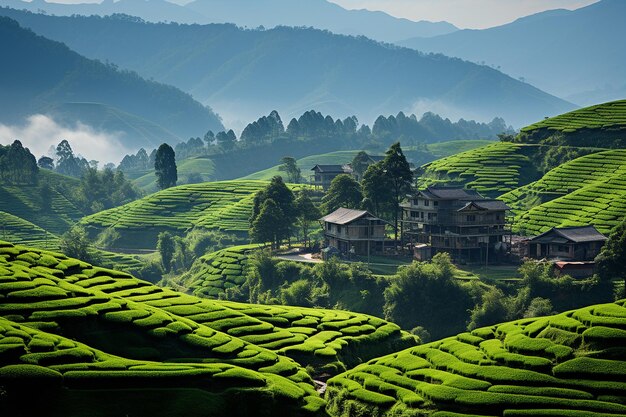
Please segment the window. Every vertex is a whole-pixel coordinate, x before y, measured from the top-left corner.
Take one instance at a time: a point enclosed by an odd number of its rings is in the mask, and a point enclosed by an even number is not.
[[[337,233],[341,233],[342,229],[343,228],[339,225],[337,225]]]
[[[437,218],[437,213],[428,213],[428,220],[436,220]]]
[[[415,211],[411,211],[410,214],[411,218],[419,218],[419,212]]]
[[[420,218],[423,219],[424,219],[424,212],[420,212]]]
[[[559,252],[569,252],[569,250],[568,246],[564,245],[558,245],[557,250]]]
[[[428,200],[424,200],[424,204],[425,206],[429,206],[430,205],[430,201]]]
[[[327,223],[327,230],[330,231],[332,230],[332,225],[329,223]]]
[[[414,206],[417,206],[419,204],[419,200],[417,199],[413,199],[412,201]]]
[[[467,214],[466,219],[468,222],[472,222],[476,221],[476,216],[474,215],[468,215]]]

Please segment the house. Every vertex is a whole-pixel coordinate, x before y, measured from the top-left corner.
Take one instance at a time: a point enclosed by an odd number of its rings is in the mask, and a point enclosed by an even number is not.
[[[402,204],[402,218],[401,222],[403,242],[415,249],[415,256],[420,259],[428,258],[439,252],[447,252],[458,261],[487,262],[510,249],[511,233],[507,220],[507,213],[510,209],[506,204],[498,200],[486,198],[475,191],[458,187],[429,187],[410,196],[406,202]]]
[[[311,169],[314,173],[310,178],[310,183],[315,186],[320,187],[324,190],[328,189],[333,179],[342,174],[352,174],[352,170],[349,164],[345,165],[321,165],[317,164]]]
[[[385,159],[385,156],[370,155],[366,153],[367,159],[365,163],[367,164],[363,173],[366,171],[369,166],[379,162]],[[358,172],[353,170],[352,174],[356,181],[360,182],[363,178],[362,177]],[[351,164],[348,165],[352,168],[353,168]]]
[[[320,219],[323,227],[326,242],[326,246],[336,248],[343,254],[366,255],[383,252],[384,248],[386,222],[383,220],[374,216],[367,211],[343,208],[339,208],[330,214]]]
[[[557,277],[560,276],[567,275],[573,278],[585,278],[589,277],[593,275],[595,271],[595,262],[591,261],[587,262],[563,261],[558,261],[554,263],[554,272]]]
[[[576,261],[580,262],[589,261],[593,261],[608,238],[598,231],[594,226],[575,227],[554,228],[542,234],[532,238],[527,241],[527,245],[526,256],[535,259],[555,259],[563,261]]]

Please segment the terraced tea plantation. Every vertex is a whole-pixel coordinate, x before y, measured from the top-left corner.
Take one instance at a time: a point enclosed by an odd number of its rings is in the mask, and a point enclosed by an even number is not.
[[[201,177],[203,181],[210,181],[214,177],[215,169],[215,165],[212,159],[210,158],[195,157],[182,160],[177,164],[177,168],[179,183],[186,183],[189,175],[193,174],[197,174]],[[158,191],[154,170],[152,169],[139,177],[133,180],[133,184],[145,191],[151,193]]]
[[[612,304],[597,305],[545,318],[526,319],[476,330],[372,360],[329,380],[326,398],[329,403],[328,409],[333,416],[356,415],[363,410],[368,410],[368,415],[389,416],[393,415],[472,416],[626,416],[626,365],[625,358],[626,328],[626,299]]]
[[[424,173],[418,178],[418,188],[439,184],[449,186],[463,186],[474,189],[486,196],[496,197],[538,178],[537,173],[530,160],[529,156],[536,148],[535,146],[509,143],[494,143],[483,147],[456,154],[433,162],[424,166]]]
[[[40,189],[38,185],[0,185],[0,211],[17,215],[43,229],[56,234],[61,234],[70,229],[72,225],[84,216],[68,196],[58,190],[70,189],[78,184],[78,180],[41,169],[39,183],[48,182],[51,188],[51,205],[49,209],[43,209],[40,194]]]
[[[196,260],[190,270],[177,279],[177,283],[188,289],[195,295],[203,297],[216,299],[223,295],[228,288],[241,286],[245,281],[245,269],[249,261],[248,254],[252,251],[259,248],[259,245],[254,244],[231,247],[207,254]]]
[[[521,134],[530,134],[534,131],[539,130],[545,130],[568,133],[572,133],[582,129],[624,129],[626,126],[626,100],[619,100],[588,107],[543,120],[521,129]]]
[[[531,234],[544,232],[553,227],[578,226],[593,224],[603,233],[608,234],[626,215],[626,150],[621,149],[600,152],[575,159],[552,170],[539,180],[499,197],[512,207],[515,217],[513,226],[515,231],[524,231]]]
[[[238,180],[178,186],[161,191],[125,205],[85,217],[80,223],[94,236],[108,228],[114,228],[122,237],[115,243],[121,248],[155,248],[158,234],[164,230],[180,235],[194,228],[222,231],[235,234],[246,240],[252,208],[254,195],[266,186],[268,182],[251,180],[243,181]],[[292,186],[293,190],[305,186]]]
[[[17,392],[27,382],[32,370],[34,377],[52,375],[68,390],[81,386],[108,389],[123,378],[122,389],[138,385],[145,388],[172,387],[182,379],[213,394],[229,396],[233,387],[242,388],[246,397],[248,388],[264,392],[277,390],[275,399],[297,415],[318,411],[324,403],[316,394],[310,377],[302,366],[309,365],[330,371],[416,344],[415,339],[392,324],[371,316],[341,311],[251,305],[207,300],[161,288],[121,272],[97,267],[56,253],[0,242],[0,306],[1,328],[21,328],[22,333],[5,330],[0,341],[0,374],[17,378]],[[36,369],[12,367],[21,363],[45,367]],[[80,379],[72,380],[74,374],[64,375],[71,371],[79,372]],[[213,379],[224,371],[223,379]],[[145,370],[155,374],[136,374]],[[63,336],[76,341],[65,342]]]

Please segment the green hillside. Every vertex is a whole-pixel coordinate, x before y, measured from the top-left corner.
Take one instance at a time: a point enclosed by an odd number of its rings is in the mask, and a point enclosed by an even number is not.
[[[375,317],[343,311],[321,310],[279,306],[265,306],[205,300],[159,287],[121,272],[97,267],[56,253],[0,242],[0,365],[0,375],[9,378],[8,391],[9,404],[27,394],[31,382],[63,391],[50,405],[58,414],[64,401],[75,396],[81,401],[94,401],[95,390],[118,389],[125,398],[134,392],[152,398],[153,390],[168,388],[204,390],[218,398],[215,406],[224,407],[233,397],[244,398],[255,395],[276,414],[307,415],[323,406],[303,365],[312,365],[329,371],[414,345],[416,339],[400,331],[399,327]],[[168,391],[168,395],[182,401],[188,394]],[[264,398],[263,393],[272,395],[273,400]],[[86,391],[72,392],[79,387]]]
[[[234,246],[204,255],[195,261],[191,269],[180,277],[176,279],[176,283],[182,286],[195,295],[202,297],[213,298],[218,298],[225,293],[225,290],[232,287],[241,286],[245,280],[245,276],[244,271],[249,262],[248,254],[253,250],[259,247],[258,243],[250,245]]]
[[[405,156],[411,161],[419,165],[441,158],[487,145],[494,142],[487,140],[455,140],[457,141],[440,142],[428,144],[426,146],[427,151],[418,150],[408,147],[404,149]],[[311,173],[311,168],[317,164],[329,164],[329,165],[350,163],[359,151],[357,150],[348,150],[344,151],[339,151],[305,157],[297,160],[297,164],[300,169],[306,181]],[[269,168],[246,176],[241,179],[269,180],[276,175],[285,175],[278,169],[279,165]],[[369,152],[371,155],[376,154],[373,152]]]
[[[515,215],[514,230],[532,234],[544,232],[553,227],[575,226],[592,224],[607,235],[626,215],[626,149],[604,151],[581,157],[561,165],[550,171],[539,180],[503,195],[501,199],[511,206]]]
[[[423,172],[418,179],[418,186],[422,187],[439,184],[463,186],[474,189],[485,195],[495,197],[528,183],[538,178],[538,173],[532,162],[530,157],[537,148],[533,146],[503,142],[499,142],[475,149],[455,154],[435,161],[424,166]]]
[[[170,188],[148,196],[125,205],[91,215],[84,218],[81,222],[93,236],[111,227],[119,232],[121,237],[116,243],[116,247],[125,248],[155,248],[158,232],[169,231],[176,234],[181,234],[194,228],[209,230],[218,230],[235,234],[243,239],[247,236],[254,195],[266,186],[268,182],[248,180],[246,181],[227,181],[186,185]]]
[[[312,173],[311,168],[317,164],[336,164],[341,165],[350,163],[359,151],[357,150],[348,150],[346,151],[339,151],[305,157],[297,160],[297,166],[301,169],[303,178],[308,181],[309,177]],[[245,176],[241,179],[260,180],[268,180],[277,175],[285,176],[285,174],[278,169],[279,165]]]
[[[25,184],[15,185],[0,184],[0,211],[13,214],[31,222],[41,228],[56,234],[62,234],[85,214],[77,208],[77,204],[73,199],[71,189],[79,184],[79,180],[42,169],[39,172],[39,185],[29,185]],[[44,209],[41,197],[40,186],[45,183],[49,183],[51,190],[51,209]]]
[[[547,142],[551,140],[564,141],[571,146],[585,146],[617,148],[626,146],[626,100],[620,100],[592,106],[566,113],[555,117],[551,117],[521,129],[520,136],[515,140],[526,143],[538,143]]]
[[[34,246],[48,250],[59,251],[60,237],[41,228],[21,218],[5,212],[0,212],[0,224],[2,225],[0,231],[0,240],[9,241],[28,246]],[[142,267],[143,263],[135,256],[118,253],[109,252],[105,250],[94,249],[102,264],[107,267],[128,270],[136,270]]]
[[[431,415],[435,417],[487,416],[546,416],[593,417],[626,415],[626,363],[624,359],[626,336],[626,299],[613,304],[596,305],[548,317],[521,320],[476,330],[372,360],[330,380],[326,394],[327,409],[332,416],[354,415],[405,416]]]
[[[211,157],[195,157],[182,160],[181,162],[177,163],[177,168],[179,183],[187,183],[188,177],[191,174],[199,174],[203,181],[211,181],[215,176],[215,163]],[[156,176],[153,170],[150,171],[133,180],[134,184],[143,190],[150,193],[158,191],[156,180]]]

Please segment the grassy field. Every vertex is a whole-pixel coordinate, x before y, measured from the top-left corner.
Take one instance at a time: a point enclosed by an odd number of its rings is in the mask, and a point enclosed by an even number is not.
[[[77,221],[85,214],[77,208],[76,202],[72,200],[70,190],[78,185],[79,181],[73,178],[57,174],[50,171],[41,169],[39,173],[39,185],[12,185],[0,184],[0,211],[16,215],[52,233],[61,234],[68,230]],[[51,190],[51,209],[44,209],[42,205],[40,187],[43,183],[49,183]]]
[[[424,166],[424,173],[418,178],[418,186],[423,187],[443,184],[448,185],[463,186],[474,189],[487,196],[495,197],[519,187],[537,179],[538,175],[529,157],[537,147],[518,144],[497,142],[483,147],[460,153],[435,161]]]
[[[387,416],[397,415],[468,416],[611,416],[626,415],[626,364],[624,360],[624,344],[626,340],[626,299],[614,304],[596,305],[548,317],[521,320],[476,330],[372,360],[329,380],[326,396],[329,405],[327,409],[332,416],[342,416],[344,410],[368,410],[368,415]]]
[[[217,230],[234,234],[246,240],[252,208],[254,195],[266,186],[268,182],[249,180],[236,180],[178,186],[161,191],[125,205],[88,216],[80,220],[93,237],[108,228],[112,228],[119,232],[121,237],[116,243],[117,248],[128,248],[155,249],[158,234],[164,230],[180,235],[192,229]],[[295,185],[293,189],[305,186]]]
[[[620,149],[606,151],[584,156],[564,164],[550,171],[539,180],[505,194],[500,198],[513,208],[514,220],[514,230],[530,234],[545,232],[553,227],[576,226],[594,224],[601,232],[607,233],[626,217],[626,150]]]

